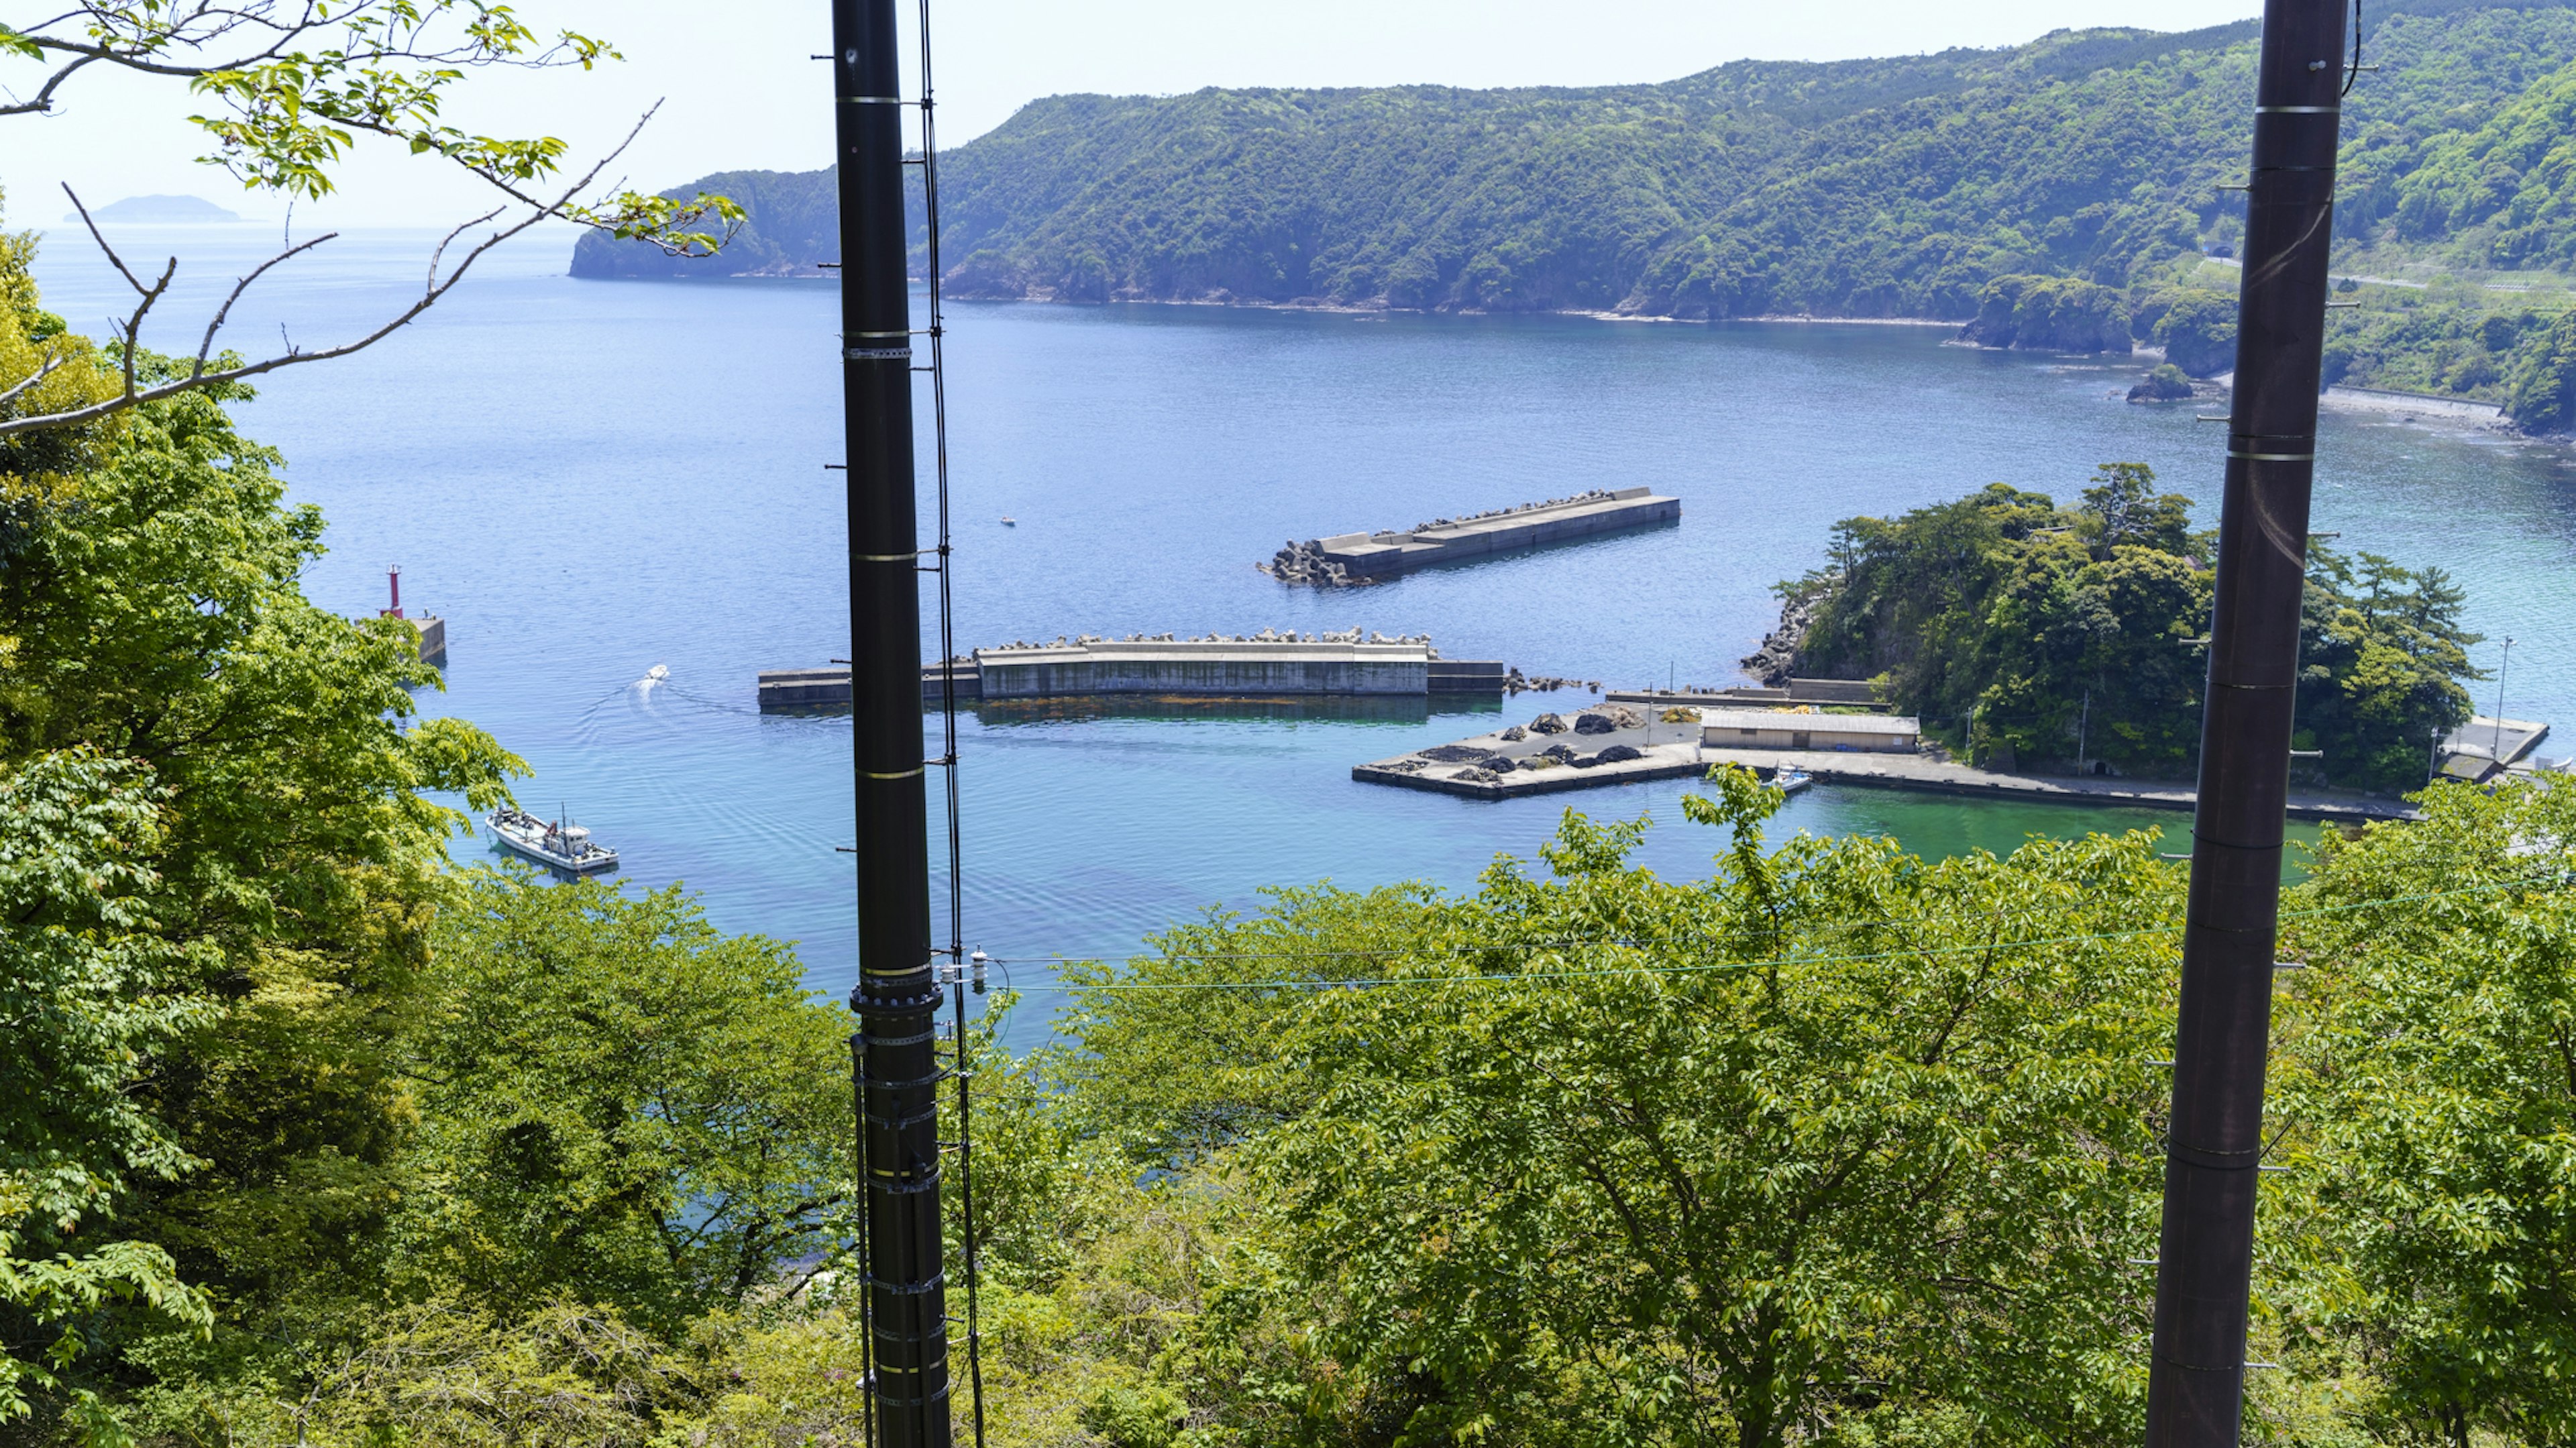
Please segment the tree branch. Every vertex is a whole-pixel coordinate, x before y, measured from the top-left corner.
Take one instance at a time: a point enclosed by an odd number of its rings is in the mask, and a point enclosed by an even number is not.
[[[134,379],[141,319],[167,287],[177,264],[174,257],[159,282],[147,289],[124,264],[91,221],[90,232],[118,270],[144,297],[125,329],[125,381],[119,396],[69,411],[0,420],[0,438],[41,428],[77,425],[186,392],[268,373],[288,366],[349,356],[379,342],[435,305],[457,285],[481,256],[540,222],[562,214],[633,141],[653,112],[648,111],[622,142],[552,201],[531,200],[529,215],[477,242],[442,279],[437,270],[449,246],[465,231],[502,215],[499,208],[458,225],[435,248],[422,295],[390,320],[355,341],[314,351],[299,351],[290,344],[283,354],[228,368],[205,370],[215,336],[234,302],[252,281],[280,262],[330,238],[329,234],[276,255],[239,282],[206,332],[189,375],[157,386],[137,387]]]
[[[78,70],[95,62],[96,57],[83,57],[73,61],[51,75],[33,98],[27,101],[0,105],[0,116],[50,112],[55,91]]]
[[[240,278],[210,321],[195,356],[190,377],[192,382],[202,378],[215,336],[228,318],[230,310],[251,283],[270,269],[291,258],[335,238],[337,233],[332,231],[295,246],[263,262],[246,276]]]
[[[49,353],[35,372],[21,381],[0,392],[0,406],[4,406],[19,396],[41,383],[43,379],[68,361],[68,354]]]
[[[280,59],[290,44],[327,25],[347,26],[388,8],[371,0],[328,14],[308,1],[292,21],[272,18],[265,3],[234,9],[198,4],[186,16],[158,24],[149,38],[138,34],[129,48],[120,48],[113,39],[83,41],[42,34],[43,29],[84,16],[99,18],[99,6],[89,5],[15,32],[35,48],[80,58],[50,81],[46,90],[80,66],[101,61],[137,72],[171,78],[193,79]],[[341,46],[324,54],[339,62],[361,67],[397,60],[437,65],[498,65],[530,69],[561,66],[567,46],[561,39],[534,54],[521,57],[470,39],[426,49],[413,43],[429,28],[426,14],[398,41],[391,25],[382,32],[388,43]],[[247,26],[269,30],[275,38],[263,47],[220,62],[181,64],[151,58],[175,50],[200,50]],[[3,115],[31,107],[0,109]]]

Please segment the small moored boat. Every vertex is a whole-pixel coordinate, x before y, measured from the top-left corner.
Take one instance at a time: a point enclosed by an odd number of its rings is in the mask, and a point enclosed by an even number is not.
[[[580,875],[616,868],[620,859],[616,851],[593,842],[587,827],[544,820],[505,806],[486,818],[500,844],[521,856],[554,869]]]
[[[1775,771],[1770,782],[1785,795],[1793,795],[1811,786],[1814,782],[1812,776],[1806,771],[1794,769],[1781,769]]]

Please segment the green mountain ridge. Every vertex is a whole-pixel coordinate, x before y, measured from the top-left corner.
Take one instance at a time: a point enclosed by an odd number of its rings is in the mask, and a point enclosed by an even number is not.
[[[1956,320],[1995,344],[2119,351],[2143,342],[2202,376],[2231,365],[2232,294],[2200,265],[2242,239],[2242,195],[2218,188],[2240,177],[2248,151],[2257,21],[2187,32],[2061,31],[2019,47],[1828,63],[1739,61],[1664,83],[1584,88],[1212,88],[1173,97],[1057,96],[940,158],[944,280],[956,296],[1516,311],[1561,310],[1701,320],[1787,314]],[[2444,259],[2455,266],[2549,268],[2576,263],[2576,7],[2416,0],[2392,11],[2371,6],[2365,74],[2349,99],[2339,236],[2348,250]],[[830,173],[738,172],[690,183],[748,201],[753,222],[722,259],[691,263],[594,235],[576,250],[575,276],[667,277],[811,272],[835,254]],[[2426,323],[2423,299],[2373,294],[2365,308],[2410,311],[2404,327],[2379,317],[2371,335],[2443,337],[2440,358],[2347,348],[2349,380],[2395,383],[2439,374],[2441,388],[2495,400],[2562,393],[2576,413],[2576,379],[2532,373],[2546,326],[2484,327],[2487,299],[2443,297],[2429,303],[2479,314]]]

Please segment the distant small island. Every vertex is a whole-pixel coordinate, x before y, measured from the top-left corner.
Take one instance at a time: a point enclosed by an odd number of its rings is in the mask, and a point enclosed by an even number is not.
[[[105,206],[90,209],[92,218],[102,222],[160,224],[192,224],[239,223],[245,219],[239,214],[198,197],[181,195],[151,195],[125,198]],[[65,214],[65,222],[78,222],[82,218],[76,212]]]

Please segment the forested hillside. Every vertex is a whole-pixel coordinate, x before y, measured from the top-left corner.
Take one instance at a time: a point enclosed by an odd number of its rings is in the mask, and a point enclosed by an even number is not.
[[[2147,281],[2181,254],[2238,238],[2242,201],[2215,189],[2244,165],[2257,27],[2252,21],[2182,34],[2065,31],[2018,48],[1823,64],[1743,61],[1663,84],[1575,89],[1206,90],[1174,97],[1055,96],[944,158],[943,205],[952,286],[974,295],[1312,302],[1430,308],[1605,309],[1694,318],[1783,312],[1971,318],[1997,276],[2067,275],[2119,288]],[[2569,179],[2564,120],[2576,97],[2576,11],[2564,6],[2419,4],[2391,14],[2372,6],[2369,74],[2348,101],[2347,235],[2462,247],[2467,260],[2563,260],[2570,242],[2553,222]],[[751,188],[756,236],[728,274],[831,258],[828,176],[737,172],[691,185]],[[575,265],[581,275],[692,275],[711,269],[590,238]]]

